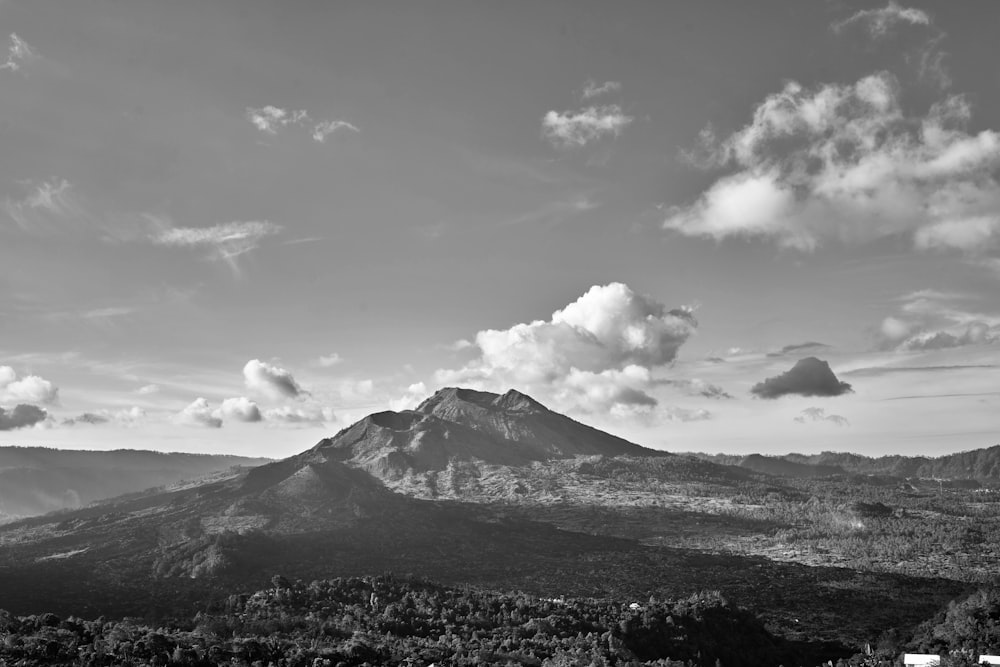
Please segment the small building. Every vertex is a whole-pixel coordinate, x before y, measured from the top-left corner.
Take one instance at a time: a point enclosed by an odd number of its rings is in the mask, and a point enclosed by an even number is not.
[[[903,663],[905,667],[939,667],[941,659],[938,654],[925,654],[907,653],[903,655]]]

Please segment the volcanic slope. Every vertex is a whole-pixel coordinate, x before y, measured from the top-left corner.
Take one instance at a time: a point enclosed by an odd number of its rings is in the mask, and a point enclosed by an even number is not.
[[[475,497],[484,493],[483,484],[492,478],[501,489],[493,489],[500,496],[515,493],[521,473],[516,470],[548,468],[554,462],[591,457],[670,457],[668,453],[646,448],[581,423],[547,408],[532,398],[515,390],[500,394],[457,388],[446,388],[438,391],[413,410],[380,412],[369,416],[316,445],[312,452],[366,470],[396,490],[420,497]]]

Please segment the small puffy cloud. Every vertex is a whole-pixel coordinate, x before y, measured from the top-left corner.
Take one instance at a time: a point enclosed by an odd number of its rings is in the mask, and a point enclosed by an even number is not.
[[[590,79],[585,84],[582,96],[584,100],[607,94],[620,91],[622,87],[621,82],[609,81],[599,84],[594,80]]]
[[[668,364],[674,360],[681,345],[695,332],[697,324],[689,308],[670,309],[648,297],[636,293],[621,282],[593,287],[574,302],[552,314],[551,319],[519,324],[504,330],[483,330],[476,334],[474,344],[479,354],[462,368],[437,371],[435,379],[443,385],[467,385],[500,389],[513,386],[553,393],[561,402],[584,411],[596,411],[615,408],[634,410],[638,405],[647,408],[656,402],[648,393],[653,384],[651,369]]]
[[[751,388],[751,393],[761,398],[773,399],[786,395],[817,396],[838,396],[853,391],[850,384],[840,381],[833,372],[827,362],[814,357],[808,357],[797,362],[789,371],[762,381]]]
[[[158,393],[161,389],[159,385],[155,384],[147,384],[137,389],[134,393],[141,395],[150,395]]]
[[[924,11],[919,9],[903,7],[894,1],[890,1],[886,7],[874,9],[861,10],[844,20],[833,24],[832,28],[835,32],[839,32],[851,26],[862,26],[873,39],[883,38],[900,25],[914,25],[931,26],[930,16]]]
[[[261,421],[263,417],[257,403],[245,397],[238,397],[224,399],[218,412],[218,416],[225,420],[232,420],[250,423]]]
[[[158,245],[177,247],[201,247],[210,250],[210,259],[226,261],[236,271],[236,261],[238,257],[259,247],[263,238],[280,233],[284,227],[267,221],[238,221],[206,227],[172,227],[161,219],[146,216],[150,221],[160,228],[151,238],[152,242]]]
[[[286,127],[306,127],[312,120],[307,110],[292,110],[270,105],[258,108],[248,107],[244,117],[260,131],[273,136]],[[347,120],[322,120],[312,124],[312,139],[318,143],[325,143],[329,136],[339,131],[348,131],[359,133],[359,128]]]
[[[251,390],[274,399],[297,398],[307,393],[299,385],[289,371],[279,367],[256,359],[247,362],[243,369],[243,374],[246,387]]]
[[[817,422],[828,422],[838,426],[848,426],[849,422],[846,418],[840,415],[826,413],[825,409],[818,407],[811,407],[805,409],[797,416],[792,420],[798,423]]]
[[[15,33],[11,33],[9,39],[7,57],[6,61],[0,64],[0,70],[6,69],[12,71],[17,71],[21,68],[23,64],[37,57],[37,54],[32,47]]]
[[[580,110],[562,112],[550,111],[543,117],[543,134],[554,146],[566,148],[571,147],[580,147],[607,136],[617,137],[633,121],[632,117],[625,115],[618,104],[591,106]]]
[[[361,132],[356,126],[348,122],[339,120],[331,120],[318,123],[314,127],[312,136],[315,142],[325,143],[327,137],[339,130],[347,130],[357,133]]]
[[[58,403],[59,399],[58,393],[59,389],[53,383],[38,376],[30,375],[19,378],[13,368],[8,366],[0,366],[0,401],[9,402],[21,401],[30,403],[52,405]]]
[[[37,425],[42,425],[48,417],[48,413],[44,409],[34,405],[26,404],[19,404],[11,409],[7,409],[0,407],[0,431],[5,431],[29,427]]]
[[[279,129],[289,125],[297,125],[308,121],[308,113],[304,110],[288,110],[268,105],[260,108],[247,107],[245,114],[246,119],[261,131],[272,135],[276,134]]]
[[[334,352],[329,355],[321,356],[317,359],[316,363],[320,366],[326,368],[332,367],[341,364],[344,360],[340,354]]]
[[[223,424],[222,418],[218,415],[217,411],[212,409],[207,400],[203,397],[199,397],[194,401],[174,416],[173,421],[179,425],[206,427],[211,428],[221,428]]]
[[[899,83],[889,72],[879,72],[849,85],[824,84],[811,90],[792,81],[759,104],[749,125],[720,141],[712,132],[703,135],[704,164],[735,170],[717,179],[692,205],[672,208],[663,227],[686,235],[722,239],[733,237],[759,237],[773,240],[780,246],[809,252],[826,243],[859,244],[894,235],[909,235],[918,250],[983,251],[1000,242],[1000,133],[993,130],[967,131],[972,109],[964,97],[956,95],[937,101],[923,117],[904,114]]]

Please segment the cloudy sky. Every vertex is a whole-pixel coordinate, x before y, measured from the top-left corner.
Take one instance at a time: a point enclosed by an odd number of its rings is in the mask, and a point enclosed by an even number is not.
[[[960,3],[760,2],[327,2],[300,0],[0,0],[0,443],[83,448],[127,447],[286,456],[375,410],[408,408],[439,387],[518,388],[560,411],[648,446],[678,451],[940,453],[993,445],[1000,440],[1000,81],[995,41],[1000,5],[989,0]]]

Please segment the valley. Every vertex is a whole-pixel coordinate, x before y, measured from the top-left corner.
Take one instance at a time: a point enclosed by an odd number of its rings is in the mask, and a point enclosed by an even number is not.
[[[265,588],[275,575],[304,582],[385,574],[526,596],[624,604],[683,599],[713,590],[758,618],[767,632],[813,655],[850,655],[881,643],[895,651],[950,601],[994,583],[1000,560],[1000,496],[988,478],[946,484],[940,480],[792,469],[797,475],[775,475],[742,465],[648,450],[573,421],[514,391],[501,395],[446,388],[410,412],[373,414],[297,456],[249,469],[235,469],[198,483],[128,495],[81,508],[0,525],[0,607],[15,614],[136,617],[159,623],[181,623],[199,613],[218,609],[232,595]]]

